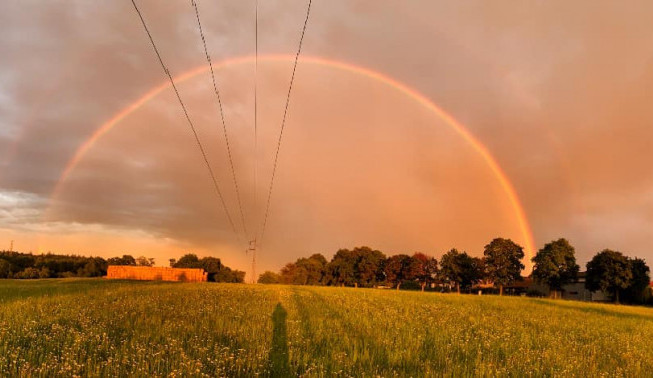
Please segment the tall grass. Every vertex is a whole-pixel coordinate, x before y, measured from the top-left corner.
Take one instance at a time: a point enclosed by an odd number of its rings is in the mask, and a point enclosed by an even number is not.
[[[486,296],[466,296],[360,289],[218,284],[135,283],[99,280],[47,281],[0,281],[0,376],[17,375],[55,376],[86,375],[121,376],[284,376],[291,375],[314,376],[488,376],[505,375],[528,376],[556,375],[573,376],[641,376],[653,374],[653,309],[572,302]]]

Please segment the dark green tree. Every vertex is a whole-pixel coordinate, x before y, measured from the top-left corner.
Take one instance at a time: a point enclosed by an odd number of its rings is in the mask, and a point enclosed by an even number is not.
[[[632,276],[631,283],[624,291],[622,296],[624,301],[630,303],[645,303],[648,297],[647,293],[650,282],[650,269],[644,260],[639,258],[635,258],[633,259],[629,259]]]
[[[525,268],[521,261],[524,257],[523,248],[509,239],[500,238],[496,238],[486,245],[484,251],[484,259],[485,269],[488,277],[494,284],[499,286],[500,295],[502,295],[504,286],[521,279],[521,271]]]
[[[485,266],[485,262],[483,258],[475,257],[471,257],[471,261],[469,270],[469,279],[465,281],[464,287],[469,288],[473,285],[481,282],[487,278],[487,274]]]
[[[566,239],[562,238],[546,244],[536,255],[532,260],[534,264],[533,277],[536,282],[547,285],[553,294],[556,299],[558,291],[561,291],[563,286],[575,280],[579,271],[579,267],[575,258],[575,250]]]
[[[438,273],[438,263],[436,259],[419,252],[418,252],[413,255],[413,259],[417,261],[419,265],[419,273],[416,278],[420,282],[421,290],[424,291],[426,286],[436,282]]]
[[[133,256],[129,255],[124,255],[121,257],[114,257],[107,260],[107,263],[110,265],[136,266],[136,261]]]
[[[200,259],[197,255],[189,253],[183,256],[173,264],[173,268],[188,268],[203,269],[207,274],[207,280],[214,282],[239,283],[245,282],[244,281],[245,272],[234,270],[224,265],[219,258],[208,256]]]
[[[138,256],[140,257],[136,258],[136,265],[139,266],[144,266],[149,267],[154,266],[155,260],[154,258],[148,258],[144,256]]]
[[[9,278],[11,274],[11,265],[8,261],[4,259],[0,259],[0,279]]]
[[[374,250],[368,247],[357,247],[352,252],[355,257],[354,272],[355,270],[355,285],[363,287],[373,287],[384,280],[383,271],[383,265],[386,258],[384,254],[378,250]]]
[[[600,290],[612,294],[615,303],[619,303],[620,297],[620,291],[627,288],[631,285],[633,276],[629,259],[620,252],[607,249],[605,249],[594,256],[587,264],[587,269],[585,287],[591,291],[596,291]]]
[[[36,257],[30,253],[31,254],[26,254],[18,252],[12,252],[4,251],[0,253],[0,258],[1,258],[9,262],[11,267],[11,271],[14,275],[29,267],[34,267],[36,262]]]
[[[281,282],[285,284],[301,285],[305,285],[308,280],[308,273],[305,267],[299,266],[295,263],[288,263],[281,269],[280,274]]]
[[[85,276],[84,272],[84,267],[90,263],[94,264],[97,268],[97,272],[94,276],[106,275],[107,261],[99,257],[90,257],[71,255],[58,255],[50,253],[37,255],[14,252],[8,252],[4,251],[0,253],[0,261],[7,261],[10,273],[5,276],[14,278],[63,277]],[[6,275],[0,271],[0,277]],[[4,268],[8,267],[4,264],[0,263]],[[34,268],[29,270],[26,268]]]
[[[327,262],[325,257],[320,254],[314,254],[307,258],[301,258],[296,261],[295,266],[296,268],[295,273],[301,276],[298,282],[294,283],[305,285],[319,285],[323,284],[326,271]]]
[[[206,257],[199,259],[196,266],[202,269],[207,273],[207,281],[217,282],[217,278],[216,276],[221,270],[225,268],[220,259],[215,257]],[[195,265],[194,262],[190,264]]]
[[[92,258],[82,267],[77,271],[77,275],[81,277],[99,277],[107,274],[106,273],[107,267],[105,262],[101,259],[97,258]]]
[[[421,274],[421,266],[418,260],[417,260],[412,257],[405,254],[393,255],[386,261],[385,268],[386,280],[398,290],[400,289],[401,285],[404,281],[415,280]]]
[[[357,260],[357,257],[355,253],[346,249],[342,249],[337,252],[327,266],[327,275],[326,279],[328,284],[342,286],[354,286],[356,283],[356,273],[355,268]]]
[[[191,253],[183,255],[178,261],[177,260],[173,267],[176,268],[201,268],[201,264],[199,258],[194,254],[189,254]]]
[[[460,252],[454,248],[443,255],[440,261],[440,268],[439,275],[442,281],[456,287],[457,294],[461,292],[461,288],[469,288],[483,278],[482,269],[482,263],[481,259],[471,257],[465,252]]]
[[[245,271],[233,270],[229,267],[223,266],[223,268],[214,275],[215,282],[232,283],[243,283],[245,276]]]

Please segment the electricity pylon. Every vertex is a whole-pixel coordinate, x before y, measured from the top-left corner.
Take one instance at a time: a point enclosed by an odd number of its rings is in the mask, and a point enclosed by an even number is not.
[[[247,252],[252,252],[252,272],[251,270],[252,276],[252,283],[256,283],[256,239],[249,241],[249,246],[247,250]]]

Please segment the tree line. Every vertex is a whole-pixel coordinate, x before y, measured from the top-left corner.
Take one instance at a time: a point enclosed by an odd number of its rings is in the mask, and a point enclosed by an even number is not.
[[[139,266],[154,266],[155,259],[141,256],[135,258],[131,255],[125,255],[106,259],[99,257],[89,257],[73,255],[59,255],[50,253],[37,255],[30,253],[24,253],[9,251],[0,251],[0,278],[28,279],[47,278],[92,277],[106,276],[108,265]],[[244,282],[245,272],[234,270],[223,264],[219,258],[211,257],[198,258],[195,254],[186,254],[178,260],[170,259],[170,266],[177,268],[203,268],[208,274],[208,280],[215,282],[227,282],[240,283]]]
[[[107,265],[107,261],[100,257],[88,257],[73,255],[58,255],[49,253],[45,254],[35,255],[31,253],[24,253],[9,251],[2,251],[0,254],[0,278],[28,279],[45,278],[91,277],[97,277],[106,275]]]
[[[509,239],[496,238],[485,246],[482,257],[472,257],[467,253],[454,248],[443,254],[439,261],[434,257],[421,253],[392,255],[388,257],[380,251],[367,247],[338,250],[329,262],[322,254],[314,254],[307,258],[299,258],[294,262],[286,264],[279,272],[266,271],[258,277],[258,282],[265,284],[323,285],[334,286],[411,288],[424,290],[430,287],[440,291],[467,292],[482,285],[494,287],[503,296],[504,288],[522,280],[524,252],[521,246]],[[617,302],[621,300],[630,303],[644,303],[651,300],[649,285],[649,268],[643,259],[630,258],[617,251],[605,250],[596,254],[586,267],[585,286],[590,291],[603,291]],[[532,277],[534,281],[549,288],[554,298],[562,291],[564,286],[577,281],[580,268],[576,261],[574,247],[565,239],[558,239],[543,246],[532,259],[534,266]]]
[[[174,268],[200,268],[207,272],[207,277],[208,281],[213,282],[240,283],[244,283],[245,271],[234,270],[224,265],[219,258],[209,257],[198,258],[195,254],[186,254],[178,260],[172,259],[169,260],[170,266]]]

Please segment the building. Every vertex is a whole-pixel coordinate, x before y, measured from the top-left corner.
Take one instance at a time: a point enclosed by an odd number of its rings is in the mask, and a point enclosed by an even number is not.
[[[106,279],[142,280],[153,281],[157,280],[162,281],[202,282],[207,282],[207,274],[203,269],[179,268],[157,267],[133,266],[127,266],[109,265],[107,271]]]
[[[598,301],[603,302],[611,300],[611,296],[601,291],[593,292],[585,288],[586,272],[579,272],[575,281],[563,286],[561,292],[557,294],[563,299],[583,301]],[[523,279],[512,284],[504,287],[504,291],[510,295],[523,295],[549,297],[553,294],[549,290],[548,286],[540,284],[534,281],[532,277],[524,277]]]

